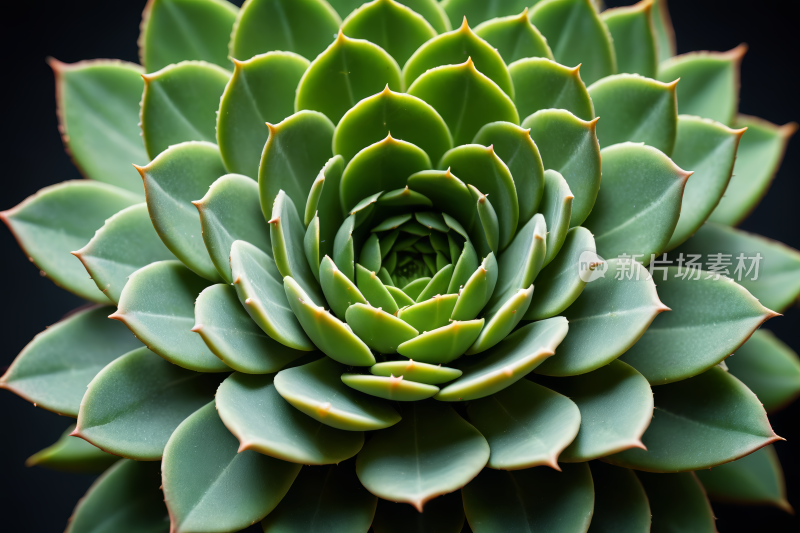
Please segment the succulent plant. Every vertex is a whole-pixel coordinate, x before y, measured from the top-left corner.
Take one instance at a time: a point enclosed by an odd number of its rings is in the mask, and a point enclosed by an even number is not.
[[[29,462],[72,471],[105,471],[76,508],[67,531],[231,532],[261,522],[265,532],[461,532],[466,520],[473,531],[650,531],[676,528],[715,531],[708,497],[788,508],[768,414],[800,394],[800,359],[760,326],[796,301],[800,290],[800,252],[736,228],[766,192],[796,124],[781,126],[737,114],[739,65],[746,48],[677,56],[665,0],[598,12],[591,0],[502,1],[460,0],[247,0],[240,10],[223,0],[149,0],[141,26],[141,66],[107,59],[67,65],[52,59],[61,129],[68,152],[87,179],[50,186],[1,215],[32,262],[53,282],[93,303],[39,334],[15,360],[0,384],[41,407],[77,419],[77,426]],[[699,257],[709,258],[708,269],[690,269]]]

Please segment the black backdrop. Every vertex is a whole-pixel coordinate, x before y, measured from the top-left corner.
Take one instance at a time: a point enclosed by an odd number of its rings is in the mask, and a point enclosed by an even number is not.
[[[144,0],[30,0],[4,4],[0,22],[4,69],[2,76],[2,167],[0,179],[0,209],[8,209],[46,185],[80,177],[64,152],[57,130],[53,77],[44,57],[51,55],[67,63],[90,58],[117,58],[138,62],[136,43]],[[745,41],[751,46],[743,64],[740,111],[780,124],[800,120],[797,57],[800,52],[797,37],[800,7],[794,0],[670,0],[670,6],[677,35],[679,53],[695,50],[728,50]],[[62,532],[74,506],[94,477],[64,474],[24,466],[24,458],[55,441],[72,420],[36,408],[7,391],[0,391],[0,459],[0,528],[6,531]],[[32,337],[82,302],[44,279],[22,254],[6,228],[0,228],[0,279],[2,283],[0,374]],[[800,237],[797,202],[800,197],[800,141],[793,139],[789,145],[786,158],[767,198],[741,227],[800,249]],[[719,531],[800,531],[800,519],[770,508],[743,508],[714,504]],[[775,445],[786,472],[789,502],[800,509],[800,430],[797,423],[800,402],[771,417],[776,432],[788,440]],[[800,353],[800,310],[796,306],[766,325]],[[611,6],[629,2],[608,1]]]

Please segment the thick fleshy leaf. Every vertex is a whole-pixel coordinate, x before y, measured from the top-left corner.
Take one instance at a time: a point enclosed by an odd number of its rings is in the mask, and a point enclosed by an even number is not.
[[[546,225],[546,251],[543,266],[547,265],[555,259],[564,243],[569,229],[574,197],[566,181],[561,174],[553,170],[548,169],[545,173],[545,182],[543,196],[539,211],[543,214]]]
[[[27,345],[0,379],[0,387],[7,389],[40,407],[68,416],[77,417],[81,400],[89,383],[101,369],[118,357],[141,346],[140,342],[122,325],[106,318],[114,308],[107,306],[78,311],[40,333]]]
[[[333,260],[337,268],[347,277],[350,282],[355,283],[355,257],[353,232],[356,225],[356,216],[352,215],[347,217],[338,230],[335,237],[333,249]]]
[[[529,128],[531,137],[539,148],[543,161],[544,168],[557,171],[564,177],[576,198],[573,202],[570,227],[582,224],[592,210],[600,188],[600,150],[596,134],[597,119],[586,122],[563,109],[546,109],[538,111],[524,120],[522,124],[522,128]]]
[[[463,371],[463,376],[444,388],[435,398],[442,401],[466,401],[486,397],[502,390],[520,380],[545,359],[553,355],[557,346],[567,334],[568,327],[566,319],[561,316],[552,319],[529,324],[519,329],[482,355],[465,358],[457,367]]]
[[[452,148],[453,142],[447,126],[442,118],[429,104],[411,95],[391,91],[387,86],[382,92],[361,101],[347,111],[337,125],[333,140],[334,153],[342,155],[347,162],[363,149],[386,138],[390,132],[394,138],[406,141],[419,147],[427,153],[431,161],[437,162],[446,151]]]
[[[693,533],[717,533],[713,511],[701,484],[695,475],[691,472],[677,474],[659,475],[644,473],[638,473],[638,477],[645,489],[652,515],[652,531],[689,531]]]
[[[49,63],[55,74],[59,125],[63,140],[75,164],[86,177],[118,186],[139,194],[143,192],[140,181],[130,164],[144,164],[149,160],[138,129],[140,103],[144,84],[141,66],[126,62],[107,60],[84,61],[70,65],[50,58]]]
[[[226,173],[217,145],[207,142],[188,142],[169,147],[145,167],[137,167],[144,181],[149,214],[158,235],[170,251],[195,273],[211,281],[220,281],[220,275],[210,257],[203,238],[199,212],[191,202],[201,199],[216,180]]]
[[[767,412],[773,412],[782,408],[792,402],[800,393],[800,360],[795,352],[768,330],[761,329],[754,332],[750,339],[735,352],[734,356],[725,361],[731,374],[735,376],[757,395]]]
[[[361,293],[370,305],[375,308],[379,308],[390,315],[394,315],[399,308],[394,299],[381,280],[374,271],[369,271],[359,264],[356,264],[356,282]],[[393,341],[383,345],[387,347],[393,344]],[[378,325],[374,324],[367,329]],[[381,351],[380,349],[374,347],[372,348]],[[391,352],[381,352],[384,353],[393,353]],[[394,344],[395,348],[398,345]],[[348,318],[347,322],[350,322]],[[382,343],[381,341],[376,342]]]
[[[295,408],[321,423],[334,428],[349,431],[366,431],[386,428],[398,423],[401,417],[389,404],[351,389],[342,382],[340,377],[347,367],[325,357],[320,360],[297,367],[283,370],[275,376],[274,385],[279,394]]]
[[[397,376],[401,376],[408,380],[435,385],[448,382],[460,376],[462,372],[456,369],[409,360],[410,361],[388,361],[374,365],[370,370],[372,374],[386,377]]]
[[[653,272],[660,300],[672,311],[659,315],[637,343],[621,356],[622,360],[633,366],[647,378],[652,385],[661,385],[695,376],[719,363],[740,347],[758,327],[777,314],[764,307],[744,288],[729,278],[721,277],[715,280],[715,274],[697,270],[694,275],[690,269],[678,267],[661,268],[663,272]]]
[[[163,495],[160,489],[160,472],[158,463],[121,460],[94,482],[86,494],[78,503],[67,526],[66,533],[94,533],[100,531],[131,531],[151,533],[167,533],[170,529],[168,512],[163,502]]]
[[[463,18],[467,18],[471,24],[476,25],[497,18],[517,14],[530,4],[527,0],[514,0],[499,2],[486,2],[470,0],[448,0],[441,2],[450,20],[453,27],[459,26]]]
[[[438,393],[439,388],[433,385],[416,382],[409,380],[404,380],[402,376],[392,376],[386,377],[382,376],[359,374],[346,374],[341,375],[342,381],[351,388],[369,395],[393,401],[420,401],[431,397]]]
[[[659,61],[663,62],[672,57],[676,54],[676,46],[674,30],[671,21],[666,0],[653,0],[652,18],[656,36]]]
[[[466,352],[467,355],[473,355],[487,350],[503,340],[521,321],[529,307],[533,293],[533,285],[523,289],[519,289],[505,300],[500,307],[493,308],[486,312],[484,319],[486,323],[480,334]]]
[[[246,61],[235,60],[233,74],[224,91],[219,106],[216,137],[225,166],[231,172],[257,178],[259,163],[264,146],[270,134],[267,123],[276,124],[293,114],[296,88],[303,74],[309,65],[309,60],[290,52],[275,51],[256,56]]]
[[[642,448],[641,437],[651,421],[653,414],[653,396],[647,381],[630,366],[619,361],[613,361],[608,365],[587,374],[564,378],[534,378],[537,382],[570,398],[579,407],[581,424],[577,437],[563,452],[559,458],[560,462],[584,462],[634,447]]]
[[[403,69],[403,82],[405,87],[411,87],[418,78],[427,71],[439,66],[460,64],[467,57],[471,58],[476,69],[491,80],[507,95],[513,99],[514,95],[514,86],[505,63],[497,50],[473,32],[465,17],[459,29],[438,36],[430,40],[416,50],[405,65]]]
[[[605,258],[621,257],[625,254],[647,265],[652,257],[665,249],[678,222],[681,210],[681,201],[686,183],[692,173],[683,170],[661,151],[643,144],[623,143],[607,147],[602,151],[603,167],[603,184],[592,212],[585,222],[585,226],[593,232],[598,254]]]
[[[744,115],[737,115],[734,127],[749,128],[742,137],[738,147],[733,174],[723,197],[709,218],[713,222],[735,226],[745,219],[765,195],[779,167],[789,140],[797,130],[797,123],[792,122],[780,127],[762,119]]]
[[[564,448],[569,445],[578,433],[581,417],[578,407],[567,398],[546,388],[526,380],[522,380],[495,394],[470,403],[467,410],[470,420],[489,442],[491,454],[487,467],[505,470],[516,470],[545,465],[558,470],[557,458]]]
[[[428,331],[423,331],[422,334],[398,346],[397,352],[411,359],[433,364],[444,364],[454,360],[464,354],[473,343],[480,333],[484,323],[484,319],[464,321],[452,321],[449,325]]]
[[[184,419],[213,398],[214,392],[221,381],[221,376],[190,371],[179,367],[161,358],[146,348],[139,348],[119,358],[107,366],[92,380],[82,401],[76,429],[73,434],[80,437],[110,453],[137,460],[159,460],[169,437]]]
[[[460,492],[455,492],[438,497],[427,503],[422,514],[410,506],[400,503],[379,499],[377,512],[373,522],[374,533],[405,533],[411,531],[422,533],[461,533],[465,521],[464,509]]]
[[[509,70],[516,89],[515,102],[521,117],[527,117],[539,110],[554,108],[567,110],[583,120],[591,120],[595,117],[593,104],[579,73],[580,65],[573,68],[566,67],[550,59],[537,57],[533,58],[522,58],[509,65]]]
[[[119,457],[105,452],[82,439],[71,435],[75,427],[74,423],[65,431],[56,443],[34,454],[25,461],[26,467],[39,466],[54,470],[72,473],[90,473],[99,474],[118,461]]]
[[[601,149],[611,145],[626,142],[641,142],[658,149],[666,154],[671,154],[675,145],[678,121],[676,91],[676,82],[665,83],[643,77],[637,74],[621,74],[603,78],[588,88],[597,116],[602,117],[597,126],[597,136]]]
[[[454,268],[452,264],[447,264],[438,271],[434,275],[429,282],[419,294],[415,300],[418,303],[425,301],[438,295],[446,294],[452,278]]]
[[[588,273],[592,266],[581,261],[581,256],[589,251],[595,258],[595,243],[591,234],[586,228],[577,227],[568,231],[564,244],[560,252],[552,262],[540,272],[536,280],[536,286],[530,306],[524,318],[526,320],[535,320],[552,317],[566,310],[581,294],[589,278]]]
[[[408,89],[408,93],[421,99],[431,105],[442,117],[449,128],[456,146],[471,142],[481,127],[490,122],[503,121],[519,124],[520,119],[512,100],[497,84],[476,69],[470,57],[466,62],[458,65],[447,65],[434,68],[419,76]]]
[[[44,188],[15,207],[0,213],[0,219],[9,227],[23,251],[42,273],[54,281],[57,285],[95,303],[108,303],[106,296],[98,290],[96,284],[88,277],[82,264],[69,254],[73,251],[78,250],[86,245],[106,220],[121,210],[141,202],[141,197],[126,190],[102,183],[85,180],[75,180]]]
[[[771,428],[766,414],[757,397],[737,379],[720,367],[714,367],[704,373],[689,379],[654,388],[655,408],[653,420],[642,439],[646,449],[632,449],[602,459],[612,464],[652,472],[674,472],[707,468],[738,459],[770,443],[780,439]]]
[[[735,130],[709,120],[688,116],[680,116],[678,122],[678,133],[672,159],[681,168],[691,169],[694,173],[688,180],[684,190],[679,221],[666,249],[672,249],[689,239],[712,213],[725,192],[731,178],[737,156],[737,149],[745,129]]]
[[[199,211],[203,240],[210,257],[220,276],[228,283],[232,282],[230,262],[229,258],[231,247],[234,241],[241,240],[248,242],[268,254],[272,253],[269,225],[264,221],[259,200],[258,184],[253,180],[243,175],[228,174],[216,180],[202,199],[192,202]]]
[[[144,267],[133,274],[123,289],[117,311],[108,317],[122,322],[150,349],[168,361],[184,368],[200,372],[224,372],[230,369],[211,352],[199,336],[192,333],[191,329],[194,324],[194,303],[197,296],[210,284],[176,261],[161,261]]]
[[[280,344],[264,333],[249,316],[240,302],[234,288],[223,283],[207,287],[197,298],[195,306],[195,324],[191,331],[198,333],[211,351],[229,367],[244,373],[261,374],[275,372],[306,353]]]
[[[508,65],[523,58],[540,57],[553,59],[553,55],[545,39],[536,27],[531,24],[528,14],[527,5],[524,1],[524,8],[521,13],[502,17],[492,17],[474,28],[476,34],[497,49],[504,61]],[[474,17],[468,17],[472,24],[476,24]],[[485,6],[493,6],[496,4],[486,3]],[[475,1],[472,5],[479,5]]]
[[[363,432],[338,430],[320,423],[294,408],[279,395],[273,383],[274,375],[257,376],[235,373],[222,382],[216,395],[216,406],[220,417],[225,425],[239,440],[239,451],[251,450],[285,461],[307,465],[336,464],[355,455],[363,447],[364,437]]]
[[[122,288],[131,274],[140,268],[156,261],[175,259],[174,255],[167,249],[155,231],[145,203],[141,203],[124,209],[107,220],[103,227],[98,230],[88,244],[78,251],[72,252],[82,263],[99,289],[114,303],[118,303]]]
[[[743,44],[727,52],[693,52],[670,58],[659,65],[658,79],[665,82],[672,82],[679,78],[678,91],[679,113],[684,114],[695,115],[714,120],[732,126],[737,111],[739,98],[739,81],[741,61],[748,48]]]
[[[381,191],[389,191],[405,187],[408,176],[431,167],[430,158],[421,148],[409,142],[396,139],[389,133],[384,139],[365,148],[356,154],[345,167],[340,186],[342,211],[349,213],[361,200]]]
[[[651,511],[644,488],[632,470],[612,466],[596,461],[591,464],[591,471],[595,492],[595,502],[591,525],[589,529],[589,533],[649,533],[651,524]]]
[[[166,446],[162,463],[162,474],[164,498],[168,508],[174,533],[201,531],[235,531],[244,528],[261,519],[274,509],[288,491],[302,465],[284,462],[248,449],[237,454],[238,442],[221,421],[215,409],[213,401],[194,413],[176,429]]]
[[[227,68],[231,66],[228,57],[228,44],[233,26],[238,10],[236,6],[225,0],[204,0],[198,1],[176,0],[152,0],[147,3],[143,14],[139,42],[139,53],[142,63],[150,73],[184,60],[203,60]]]
[[[602,78],[617,72],[617,63],[611,36],[606,26],[596,12],[591,0],[545,0],[535,4],[530,13],[531,21],[545,37],[557,62],[570,66],[581,64],[583,77],[588,86]]]
[[[235,288],[240,301],[249,315],[258,326],[274,340],[286,346],[297,350],[310,351],[316,349],[303,330],[287,301],[282,279],[272,258],[254,246],[243,241],[235,241],[231,249],[231,265]]]
[[[417,336],[419,332],[407,323],[389,312],[360,303],[355,303],[348,308],[346,314],[347,324],[355,334],[371,348],[383,354],[395,353],[399,345]]]
[[[361,482],[370,492],[386,500],[409,503],[421,513],[426,502],[438,496],[452,492],[464,486],[480,472],[488,460],[490,452],[488,443],[476,429],[459,416],[450,406],[432,401],[405,404],[403,412],[403,420],[392,428],[375,434],[357,457],[356,471]]]
[[[337,267],[333,261],[329,256],[325,256],[322,261],[320,267],[320,282],[326,299],[333,313],[341,320],[345,320],[345,313],[350,306],[357,303],[366,304],[366,300],[354,283],[344,274]]]
[[[453,294],[437,295],[432,298],[401,309],[396,316],[410,325],[418,331],[430,330],[445,326],[449,323],[453,310],[459,295]]]
[[[495,291],[498,275],[498,265],[494,255],[490,253],[482,262],[480,267],[473,273],[463,287],[459,289],[460,293],[451,317],[455,320],[471,320],[477,317]]]
[[[304,74],[298,85],[295,106],[296,111],[307,109],[324,113],[333,123],[338,123],[345,113],[362,99],[380,92],[387,85],[394,91],[401,91],[400,69],[394,58],[377,45],[365,40],[348,38],[340,29],[338,37],[329,47],[314,60]]]
[[[141,125],[145,148],[149,157],[153,159],[170,146],[187,141],[201,141],[216,142],[216,112],[219,107],[220,99],[231,76],[230,72],[216,65],[199,61],[186,61],[175,65],[171,65],[155,73],[144,75],[145,83],[144,93],[142,98]]]
[[[719,273],[727,275],[744,287],[766,307],[781,313],[800,297],[800,252],[776,241],[740,230],[712,223],[705,223],[690,240],[669,255],[674,255],[681,252],[688,254],[702,254],[708,263],[713,263],[715,254],[721,254]]]
[[[617,275],[622,266],[616,258],[606,262],[598,272],[604,272],[603,276],[589,282],[578,299],[563,312],[570,325],[570,333],[558,347],[558,356],[547,360],[534,371],[539,374],[554,376],[566,376],[583,374],[597,369],[609,363],[624,353],[639,340],[658,314],[669,309],[659,300],[654,282],[650,279],[646,269],[637,263],[623,267],[631,272],[631,277]]]
[[[563,473],[547,468],[537,468],[508,472],[500,470],[484,469],[479,476],[462,490],[465,511],[471,529],[476,533],[490,533],[498,531],[546,531],[550,533],[571,533],[587,530],[592,517],[595,493],[589,466],[585,464],[562,465]]]
[[[341,19],[328,3],[322,0],[250,0],[240,10],[235,23],[229,47],[230,56],[240,60],[246,60],[258,54],[278,50],[284,50],[296,53],[311,61],[327,47],[341,24]]]
[[[286,496],[281,502],[261,523],[265,533],[341,533],[364,532],[369,529],[375,512],[378,499],[363,488],[355,474],[354,463],[349,463],[320,467],[307,467],[303,468]]]
[[[366,40],[378,45],[389,53],[399,65],[403,65],[422,44],[436,36],[437,32],[424,17],[398,2],[391,0],[376,0],[365,4],[348,15],[342,24],[341,29],[349,37]]]
[[[653,79],[657,74],[659,62],[657,36],[652,20],[653,1],[643,0],[633,5],[604,10],[601,14],[601,18],[608,28],[614,46],[617,63],[617,71],[621,73],[635,73]]]
[[[719,501],[740,504],[772,505],[790,513],[794,513],[787,499],[783,471],[772,444],[738,460],[707,470],[698,470],[696,474],[710,498]]]

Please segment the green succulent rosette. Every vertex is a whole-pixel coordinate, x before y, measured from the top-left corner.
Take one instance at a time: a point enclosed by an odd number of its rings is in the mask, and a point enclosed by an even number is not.
[[[87,179],[53,185],[1,215],[42,274],[97,306],[80,310],[34,338],[4,375],[0,385],[48,410],[78,418],[76,427],[29,462],[72,471],[106,470],[77,507],[68,531],[233,532],[260,521],[265,532],[462,532],[534,531],[575,532],[670,530],[716,531],[708,498],[789,508],[768,415],[800,394],[800,359],[760,325],[796,301],[800,290],[800,252],[735,228],[766,192],[795,124],[780,127],[736,113],[742,48],[677,56],[664,0],[599,12],[590,0],[484,1],[474,0],[247,0],[240,10],[223,0],[151,0],[145,8],[140,44],[142,66],[105,60],[65,65],[54,60],[59,116],[66,146]],[[690,269],[686,258],[720,255],[708,270]],[[755,275],[737,276],[740,259],[759,258]]]

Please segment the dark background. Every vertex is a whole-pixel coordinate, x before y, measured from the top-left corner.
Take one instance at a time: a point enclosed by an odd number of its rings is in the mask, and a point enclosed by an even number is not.
[[[144,0],[44,0],[4,3],[0,34],[5,63],[2,76],[2,167],[0,209],[8,209],[46,185],[80,177],[65,153],[57,130],[53,77],[44,57],[51,55],[68,64],[82,59],[115,58],[138,62],[137,38]],[[743,41],[751,45],[742,65],[741,112],[761,117],[778,124],[800,120],[797,25],[800,21],[800,4],[792,0],[670,0],[670,8],[677,36],[679,54],[694,50],[729,50]],[[0,512],[3,531],[62,532],[74,506],[94,477],[64,474],[24,466],[25,458],[55,441],[72,420],[36,408],[7,391],[0,391],[0,458]],[[82,303],[80,299],[54,286],[26,259],[5,227],[0,228],[0,277],[3,281],[0,329],[0,374],[32,337]],[[768,236],[800,249],[798,212],[800,161],[800,141],[796,138],[790,142],[784,163],[767,197],[741,228]],[[724,533],[762,531],[800,531],[800,519],[772,508],[714,505],[719,530]],[[775,431],[788,440],[775,444],[788,480],[788,500],[800,510],[800,402],[770,417]],[[794,349],[800,353],[800,310],[796,306],[766,325]],[[611,6],[629,3],[608,1]]]

